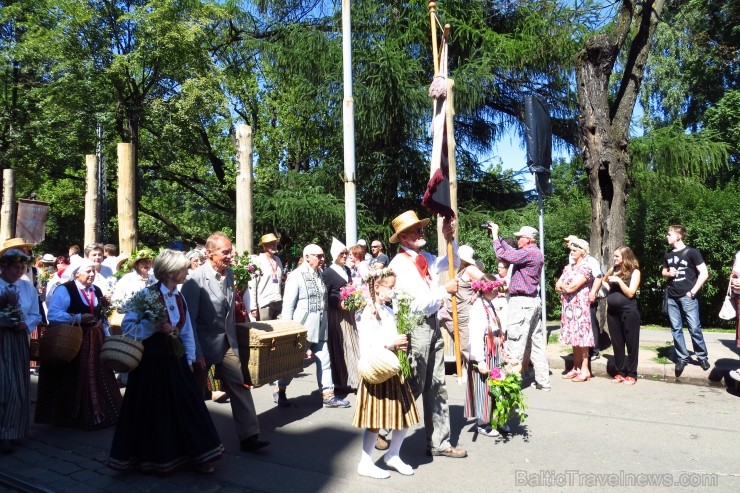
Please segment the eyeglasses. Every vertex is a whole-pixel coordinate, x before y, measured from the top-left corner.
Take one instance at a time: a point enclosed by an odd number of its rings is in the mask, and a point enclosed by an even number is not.
[[[324,258],[324,254],[323,253],[321,254],[316,254],[310,253],[307,255],[315,256],[313,257],[320,258]]]
[[[371,249],[381,248],[381,245],[373,245],[372,244]]]

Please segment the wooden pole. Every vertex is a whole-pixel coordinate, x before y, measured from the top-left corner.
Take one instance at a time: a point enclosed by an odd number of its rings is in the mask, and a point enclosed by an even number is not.
[[[96,155],[85,155],[86,165],[86,184],[85,207],[84,232],[84,244],[86,245],[97,242],[97,235],[98,201],[98,182],[97,178],[98,172],[98,163]]]
[[[120,251],[132,252],[137,249],[138,237],[138,232],[136,226],[136,201],[135,178],[134,147],[132,143],[118,143],[117,147],[118,167],[118,194],[117,198],[119,230],[119,245]]]
[[[253,217],[252,184],[253,180],[252,127],[245,124],[239,124],[236,131],[238,168],[236,188],[236,251],[241,254],[246,253],[253,253]]]
[[[431,33],[431,37],[433,52],[434,73],[435,77],[439,72],[439,51],[437,37],[436,5],[436,1],[429,1],[428,7],[430,13]]]
[[[16,193],[15,186],[15,172],[11,169],[3,169],[3,189],[2,208],[0,212],[0,243],[14,236],[15,197]]]

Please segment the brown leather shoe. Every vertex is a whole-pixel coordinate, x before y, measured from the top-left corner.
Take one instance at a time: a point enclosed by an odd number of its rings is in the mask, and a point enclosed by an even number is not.
[[[453,458],[462,458],[467,457],[467,453],[464,449],[452,447],[442,450],[432,450],[431,453],[432,456],[443,456]]]
[[[376,440],[375,449],[380,450],[387,450],[389,447],[389,443],[387,439],[381,435],[378,435],[377,439]]]

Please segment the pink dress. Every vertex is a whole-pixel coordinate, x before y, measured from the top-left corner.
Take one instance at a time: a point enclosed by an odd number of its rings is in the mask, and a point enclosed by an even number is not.
[[[590,307],[589,294],[593,281],[593,275],[588,265],[585,261],[576,266],[569,265],[565,267],[559,281],[563,284],[570,284],[579,274],[584,276],[587,280],[577,292],[569,294],[561,294],[562,306],[560,338],[560,343],[580,347],[594,347],[594,340],[590,315]]]

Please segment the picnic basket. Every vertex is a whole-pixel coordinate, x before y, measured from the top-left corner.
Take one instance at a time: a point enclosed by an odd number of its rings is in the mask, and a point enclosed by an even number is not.
[[[123,335],[114,335],[107,338],[102,346],[100,354],[101,363],[108,368],[119,373],[126,373],[131,371],[137,367],[141,360],[144,347],[142,342],[130,337]]]
[[[249,382],[256,387],[268,384],[280,378],[297,374],[303,370],[303,362],[307,346],[307,330],[302,324],[293,321],[272,320],[237,324],[237,335],[239,342],[239,348],[245,382]]]

